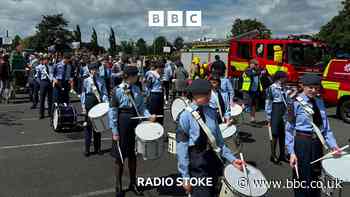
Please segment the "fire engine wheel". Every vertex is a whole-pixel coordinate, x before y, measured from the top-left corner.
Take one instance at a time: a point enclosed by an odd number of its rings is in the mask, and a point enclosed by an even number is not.
[[[346,123],[350,123],[350,100],[347,100],[343,102],[342,103],[339,110],[339,114],[342,120],[346,122]]]

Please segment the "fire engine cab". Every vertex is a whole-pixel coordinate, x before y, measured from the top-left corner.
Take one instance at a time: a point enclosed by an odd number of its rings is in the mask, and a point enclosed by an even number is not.
[[[337,107],[337,115],[341,117],[345,122],[350,123],[350,59],[344,60],[346,59],[332,59],[324,70],[322,84],[322,96],[325,101],[328,105],[335,106]]]
[[[297,82],[300,76],[309,72],[322,74],[323,68],[322,62],[325,49],[326,46],[320,42],[315,41],[308,39],[302,39],[296,36],[290,36],[286,39],[263,39],[257,38],[259,32],[253,31],[235,37],[231,40],[228,58],[228,75],[234,79],[241,76],[242,73],[247,69],[249,60],[254,58],[258,61],[261,68],[266,69],[269,75],[273,76],[278,71],[284,71],[288,73],[289,78],[289,82]]]

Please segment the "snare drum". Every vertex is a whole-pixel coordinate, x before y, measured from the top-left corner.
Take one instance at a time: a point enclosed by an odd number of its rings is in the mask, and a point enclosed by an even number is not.
[[[172,154],[176,154],[176,133],[170,133],[169,131],[168,136],[168,152]]]
[[[343,182],[344,183],[349,183],[350,181],[350,173],[346,173],[350,165],[350,154],[345,152],[343,152],[341,157],[337,158],[336,158],[332,156],[322,161],[322,178],[324,182],[326,187],[328,186],[335,187],[335,182],[338,178],[338,180]],[[335,190],[335,188],[323,188],[323,192],[327,194],[328,196],[332,196],[332,192],[333,194]],[[342,188],[337,188],[340,189]]]
[[[257,169],[250,165],[246,165],[248,176],[248,180],[247,182],[244,173],[235,167],[231,164],[226,166],[224,172],[224,178],[222,181],[222,185],[219,197],[246,197],[255,196],[253,197],[263,196],[267,192],[268,188],[262,184],[257,186],[254,184],[254,180],[261,182],[266,181],[266,179],[259,169]]]
[[[65,129],[69,129],[73,128],[76,124],[77,120],[77,114],[75,109],[73,106],[65,104],[59,104],[55,103],[53,106],[52,123],[52,127],[54,131],[59,131]]]
[[[233,117],[240,115],[243,111],[243,108],[239,105],[235,103],[233,103],[233,105],[232,103],[230,107],[231,115],[230,113],[231,117]]]
[[[227,125],[229,124],[223,123],[219,125],[219,127],[221,131],[223,138],[226,139],[231,137],[236,133],[237,129],[235,125],[231,125],[229,126]]]
[[[108,131],[110,130],[108,122],[109,119],[108,118],[109,104],[107,103],[100,103],[91,108],[88,113],[88,116],[91,122],[93,128],[95,132],[99,132]]]
[[[176,99],[175,99],[172,104],[171,107],[171,113],[174,121],[177,121],[177,119],[180,113],[185,110],[185,108],[189,105],[190,101],[186,98],[185,97],[181,97]]]
[[[163,138],[164,130],[162,126],[158,123],[150,122],[146,121],[141,123],[137,126],[135,130],[137,142],[137,152],[141,154],[142,154],[144,160],[155,159],[157,159],[161,157],[163,150]]]

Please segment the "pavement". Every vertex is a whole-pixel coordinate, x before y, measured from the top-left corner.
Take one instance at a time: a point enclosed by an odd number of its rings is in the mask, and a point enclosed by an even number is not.
[[[103,197],[114,197],[114,183],[113,160],[109,154],[111,146],[111,133],[103,133],[102,148],[106,154],[103,155],[93,155],[88,158],[83,156],[84,143],[82,130],[68,131],[57,133],[51,129],[48,118],[39,120],[39,113],[38,109],[31,110],[26,98],[17,100],[17,104],[0,104],[0,197]],[[248,163],[255,165],[264,175],[267,180],[280,180],[284,182],[291,177],[292,172],[288,164],[274,165],[269,161],[270,148],[267,128],[259,124],[253,125],[244,122],[239,129],[244,136],[242,150]],[[161,159],[143,161],[141,155],[139,158],[137,174],[141,177],[160,177],[177,176],[177,163],[175,155],[167,153],[167,145],[165,141],[164,151]],[[349,125],[336,118],[334,108],[329,108],[329,115],[330,123],[340,146],[348,144],[350,136]],[[158,196],[185,196],[179,188],[168,188],[162,187],[152,188],[145,188],[144,195],[149,197]],[[271,188],[265,196],[284,197],[292,197],[294,192],[290,189],[275,189]],[[170,112],[166,109],[165,126],[165,132],[174,132],[175,125],[171,119]],[[342,196],[350,196],[350,185],[344,184]],[[128,170],[124,174],[124,186],[128,186]],[[260,111],[257,116],[258,120],[264,120],[264,114]],[[339,166],[344,168],[344,173],[349,173],[350,166]],[[228,140],[228,144],[232,149],[232,140]],[[130,191],[125,196],[135,196]],[[79,105],[76,101],[74,105],[79,109]],[[334,196],[338,196],[337,190]]]

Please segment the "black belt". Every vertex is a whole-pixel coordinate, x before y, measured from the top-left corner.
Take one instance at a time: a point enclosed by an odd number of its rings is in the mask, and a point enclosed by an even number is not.
[[[161,92],[151,92],[151,94],[157,94],[158,95],[163,93]]]
[[[136,113],[135,109],[131,108],[119,108],[118,111],[120,113]]]
[[[318,137],[316,133],[312,133],[298,130],[296,132],[296,136],[301,138],[308,139],[317,139]]]

